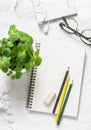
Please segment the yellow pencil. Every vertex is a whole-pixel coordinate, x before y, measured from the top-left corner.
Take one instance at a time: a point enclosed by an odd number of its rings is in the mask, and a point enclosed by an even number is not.
[[[67,78],[68,79],[66,79],[62,93],[62,94],[59,101],[58,109],[57,114],[55,120],[56,124],[57,123],[59,118],[62,107],[65,96],[67,89],[70,77],[69,78],[69,74]]]

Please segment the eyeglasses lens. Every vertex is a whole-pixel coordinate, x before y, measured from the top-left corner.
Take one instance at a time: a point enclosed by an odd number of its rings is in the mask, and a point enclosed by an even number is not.
[[[74,34],[74,31],[71,30],[71,29],[68,28],[68,26],[74,29],[74,30],[77,30],[78,27],[78,23],[74,19],[67,19],[67,24],[66,23],[64,23],[65,24],[65,26],[63,26],[63,28],[67,32],[71,34]],[[67,25],[68,24],[68,25]]]
[[[91,45],[91,29],[84,30],[82,33],[83,36],[85,36],[86,38],[83,37],[80,37],[83,42],[85,43]],[[87,38],[87,39],[86,38]]]

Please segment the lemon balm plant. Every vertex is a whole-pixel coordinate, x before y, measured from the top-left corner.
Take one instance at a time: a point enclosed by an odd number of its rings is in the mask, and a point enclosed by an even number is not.
[[[22,75],[22,70],[26,69],[26,72],[30,72],[32,67],[38,66],[40,65],[42,60],[40,56],[39,55],[39,50],[34,51],[33,47],[32,46],[33,42],[33,38],[28,34],[24,32],[18,30],[15,25],[11,25],[8,32],[8,38],[4,38],[0,40],[0,69],[13,79],[20,79]]]

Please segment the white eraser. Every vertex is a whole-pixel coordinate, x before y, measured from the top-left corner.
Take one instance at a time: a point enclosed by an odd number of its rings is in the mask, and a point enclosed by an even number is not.
[[[46,105],[50,105],[51,101],[52,101],[56,94],[52,89],[48,94],[44,101],[44,102]]]

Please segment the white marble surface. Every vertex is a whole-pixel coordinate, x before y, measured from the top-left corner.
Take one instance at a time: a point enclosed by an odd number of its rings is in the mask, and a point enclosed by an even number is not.
[[[21,80],[17,81],[12,81],[8,78],[0,71],[0,130],[31,130],[29,129],[35,130],[39,129],[40,130],[49,130],[51,129],[56,130],[60,129],[65,130],[79,130],[81,129],[86,130],[90,130],[91,128],[91,48],[86,45],[83,44],[78,38],[74,36],[70,36],[62,31],[59,27],[58,24],[60,20],[54,21],[50,23],[50,29],[48,35],[44,35],[39,28],[36,22],[36,19],[34,15],[32,6],[31,1],[32,0],[24,0],[15,12],[14,8],[16,1],[14,0],[8,0],[10,1],[4,0],[0,0],[0,38],[4,36],[7,36],[7,31],[10,25],[12,24],[16,24],[18,28],[25,31],[33,36],[36,42],[37,41],[42,43],[45,42],[49,43],[52,42],[61,42],[59,43],[64,44],[65,40],[67,40],[69,45],[70,44],[79,44],[86,47],[86,59],[84,71],[83,81],[82,85],[81,98],[79,110],[78,118],[76,119],[65,117],[63,119],[60,126],[58,127],[55,125],[53,116],[41,114],[33,113],[28,113],[28,112],[25,107],[25,102],[27,91],[28,75],[26,74],[25,73]],[[79,31],[80,31],[87,28],[91,29],[91,0],[76,0],[78,12],[78,16],[76,16],[76,18],[79,24]]]

